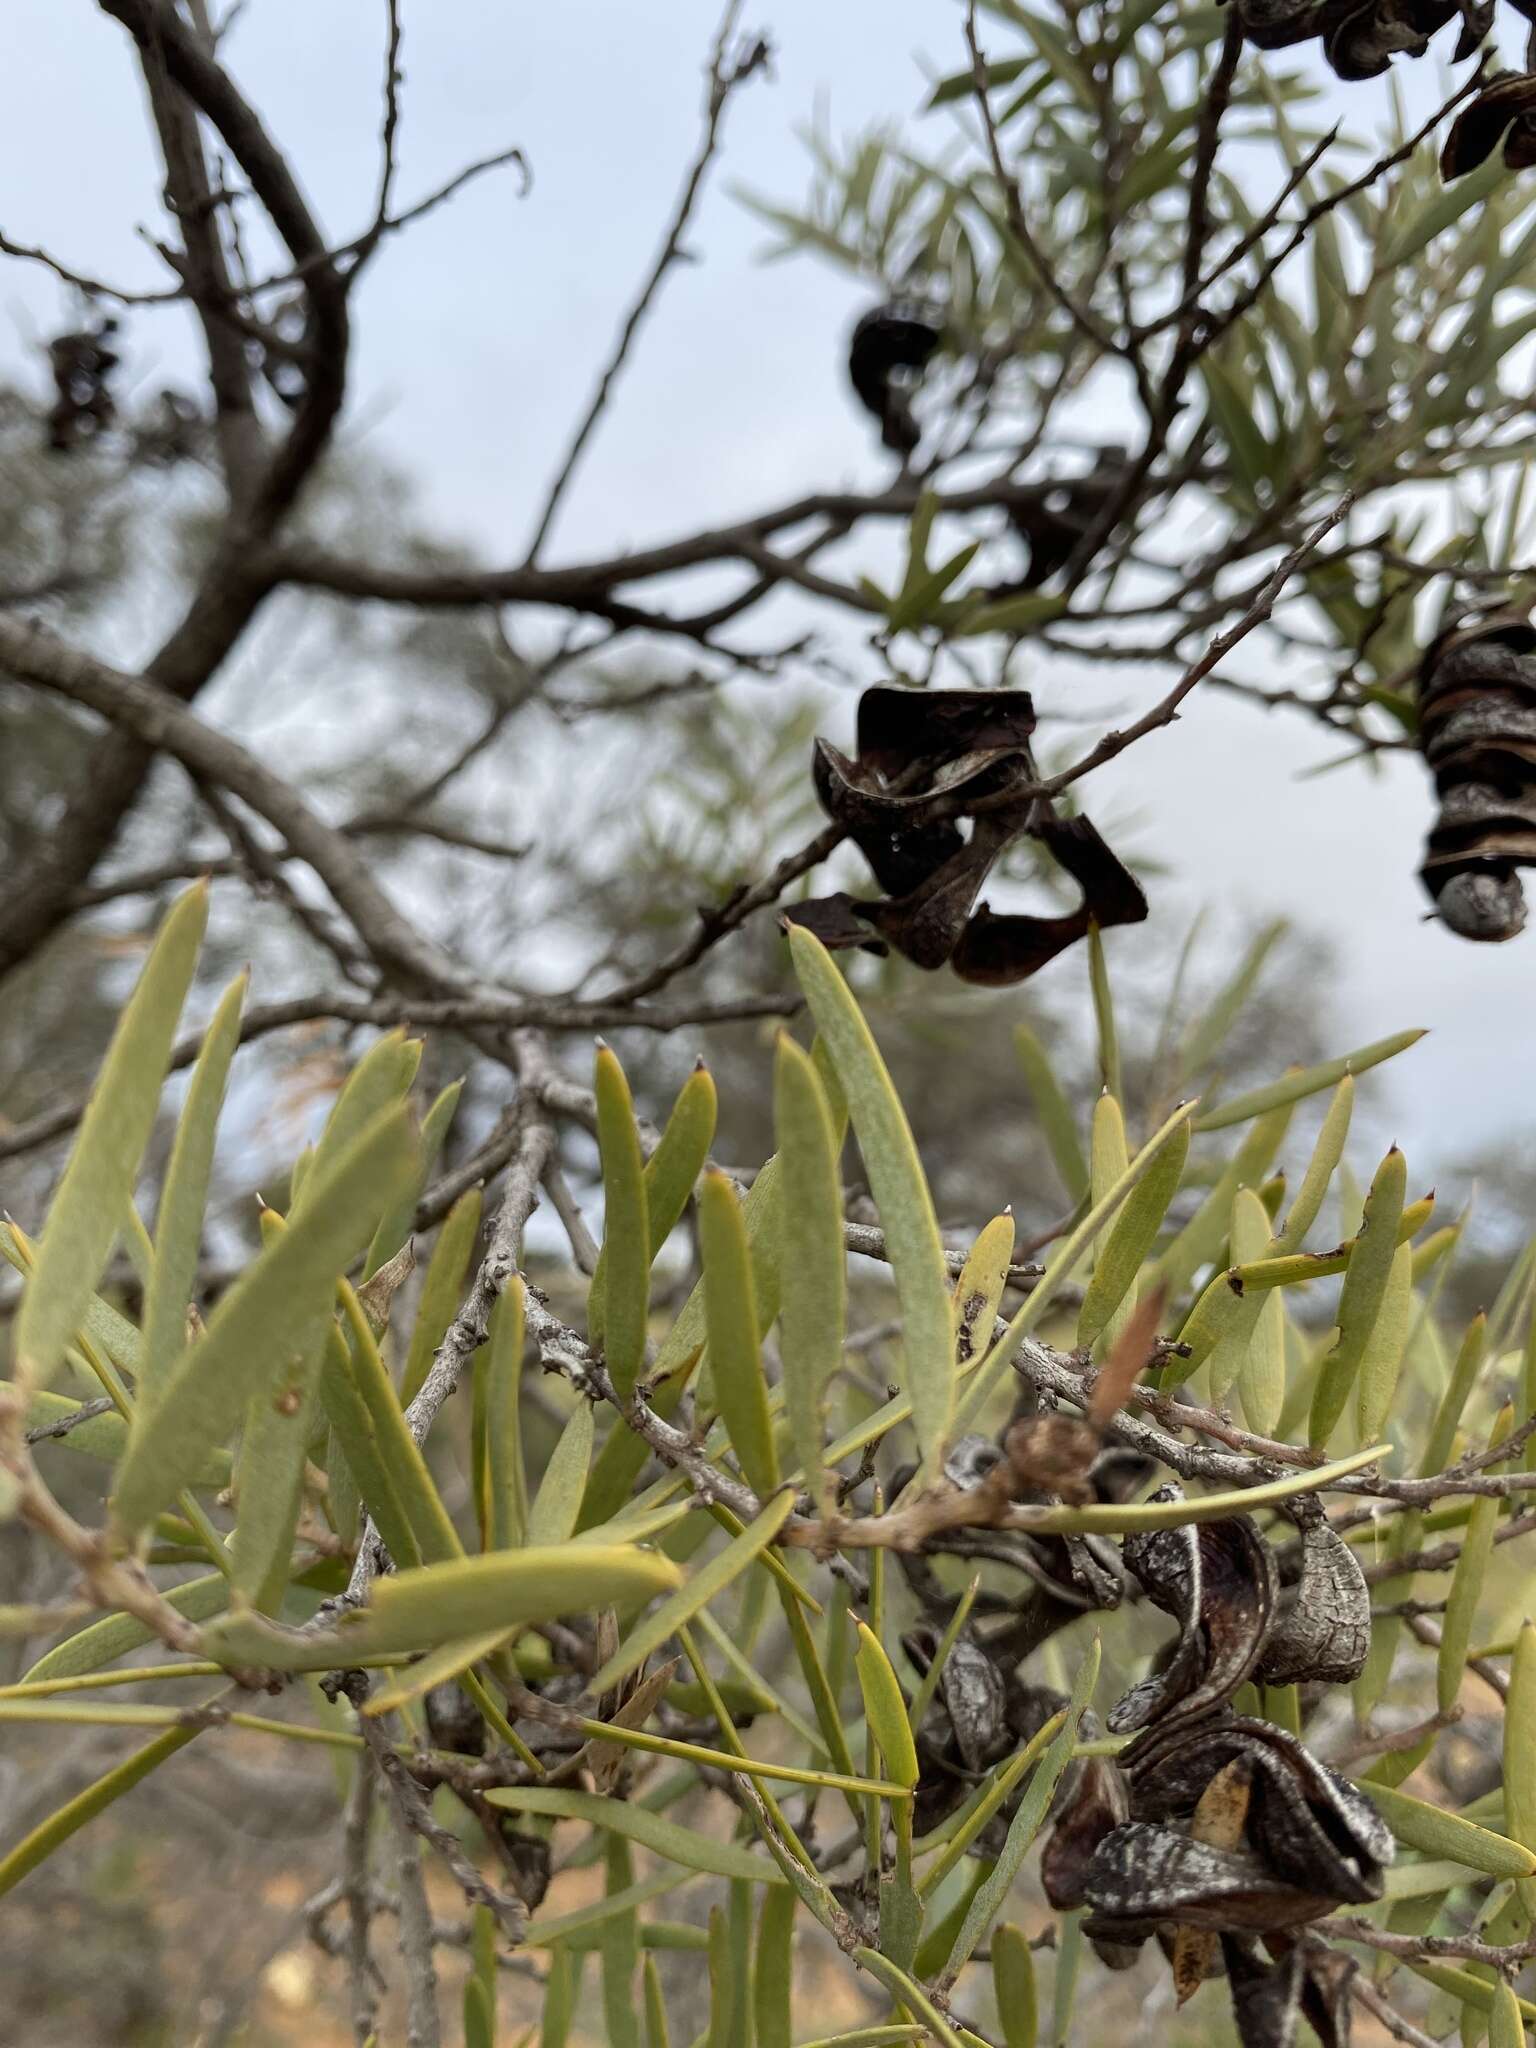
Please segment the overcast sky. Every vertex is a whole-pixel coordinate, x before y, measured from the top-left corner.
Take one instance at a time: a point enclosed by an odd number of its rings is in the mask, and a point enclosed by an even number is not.
[[[350,426],[421,480],[422,502],[442,531],[495,561],[526,545],[530,514],[665,220],[698,130],[702,60],[715,22],[715,0],[511,7],[488,0],[407,0],[400,197],[410,199],[476,155],[519,143],[532,163],[533,193],[520,201],[512,173],[488,178],[390,246],[360,293]],[[839,133],[879,118],[915,121],[924,75],[960,64],[960,11],[945,0],[766,0],[745,18],[773,35],[776,81],[748,85],[729,111],[726,158],[689,240],[704,260],[674,276],[546,556],[552,562],[660,539],[809,488],[877,484],[890,470],[844,384],[841,346],[864,295],[853,281],[809,259],[762,266],[763,230],[729,194],[735,180],[790,199],[805,185],[806,159],[794,132],[820,104]],[[1433,1027],[1390,1092],[1399,1135],[1442,1156],[1456,1131],[1489,1140],[1528,1132],[1536,1085],[1536,930],[1508,947],[1471,947],[1428,923],[1415,869],[1431,808],[1423,769],[1403,757],[1373,781],[1355,770],[1301,782],[1299,774],[1338,750],[1327,734],[1282,711],[1268,715],[1209,694],[1181,724],[1137,747],[1094,780],[1090,808],[1140,820],[1136,849],[1173,869],[1153,897],[1172,949],[1191,907],[1205,901],[1234,919],[1284,913],[1337,934],[1341,982],[1318,997],[1339,1014],[1339,1049],[1411,1023]],[[163,285],[165,269],[136,229],[155,225],[156,164],[125,34],[83,0],[5,0],[7,62],[0,76],[0,229],[131,288]],[[226,53],[337,240],[367,220],[375,178],[383,0],[251,0]],[[11,263],[0,280],[0,372],[37,376],[36,340],[52,330],[65,295],[42,273]],[[179,315],[133,320],[132,370],[149,383],[196,371],[196,351]],[[1056,667],[1041,695],[1044,708],[1100,686]],[[1380,111],[1366,86],[1347,102],[1361,122]]]

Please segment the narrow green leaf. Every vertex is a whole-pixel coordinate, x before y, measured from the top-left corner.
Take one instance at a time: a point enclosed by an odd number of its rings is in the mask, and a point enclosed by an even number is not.
[[[748,1755],[744,1749],[721,1750],[658,1735],[647,1730],[613,1722],[603,1722],[582,1718],[578,1726],[595,1743],[611,1743],[754,1778],[901,1800],[906,1794],[891,1784],[878,1779],[764,1761]],[[710,1691],[711,1703],[725,1704],[717,1686]]]
[[[643,1168],[651,1262],[656,1258],[681,1217],[708,1156],[716,1125],[717,1098],[714,1080],[701,1062],[680,1090],[659,1142]],[[593,1341],[601,1341],[603,1300],[606,1284],[606,1260],[601,1251],[589,1288],[588,1329]]]
[[[1431,1477],[1444,1470],[1449,1462],[1464,1407],[1479,1374],[1486,1344],[1487,1319],[1480,1311],[1468,1325],[1430,1430],[1419,1468],[1419,1477]]]
[[[38,1659],[22,1676],[23,1684],[73,1677],[102,1670],[153,1639],[152,1630],[129,1614],[113,1614],[93,1623],[65,1639]],[[216,1572],[186,1582],[163,1595],[170,1606],[187,1621],[200,1622],[224,1611],[229,1601],[229,1581],[223,1574]]]
[[[1010,1368],[1012,1358],[1022,1340],[1049,1307],[1056,1292],[1096,1236],[1178,1126],[1190,1118],[1196,1105],[1192,1102],[1178,1107],[1140,1150],[1123,1175],[1094,1202],[1060,1243],[1026,1300],[970,1379],[953,1421],[956,1432],[965,1429],[984,1406]],[[828,1460],[834,1462],[838,1453],[835,1447]]]
[[[1351,1120],[1355,1088],[1352,1075],[1346,1074],[1339,1082],[1323,1120],[1309,1163],[1286,1221],[1276,1238],[1276,1254],[1283,1255],[1301,1251],[1306,1235],[1320,1211],[1328,1188],[1341,1159]]]
[[[991,1927],[1008,1896],[1025,1857],[1047,1813],[1059,1778],[1071,1759],[1082,1714],[1090,1701],[1097,1678],[1101,1651],[1097,1636],[1076,1675],[1064,1723],[1039,1763],[1010,1826],[1004,1848],[989,1877],[977,1893],[946,1965],[946,1978],[952,1981]]]
[[[1088,942],[1090,989],[1095,1019],[1099,1070],[1101,1085],[1118,1105],[1124,1094],[1116,1018],[1101,934],[1096,924],[1090,923]]]
[[[1090,1194],[1097,1202],[1124,1174],[1129,1162],[1123,1114],[1116,1096],[1106,1089],[1095,1102],[1090,1131]],[[1138,1279],[1133,1275],[1119,1305],[1108,1317],[1100,1332],[1104,1351],[1110,1349],[1134,1307]],[[1100,1237],[1095,1254],[1104,1250],[1109,1233],[1107,1227]],[[1085,1343],[1080,1326],[1079,1345]]]
[[[653,1954],[647,1953],[644,1959],[644,1998],[646,2025],[646,2048],[672,2048],[658,1969]],[[770,1892],[767,1897],[793,1896],[785,1887],[782,1892]]]
[[[1036,591],[975,607],[964,596],[956,601],[957,609],[952,618],[945,612],[950,632],[957,637],[970,637],[994,632],[1021,635],[1031,632],[1059,617],[1069,609],[1066,595]]]
[[[1381,1435],[1392,1407],[1412,1316],[1414,1251],[1411,1245],[1403,1242],[1396,1247],[1379,1309],[1363,1350],[1356,1388],[1356,1427],[1362,1438],[1371,1439]],[[1279,1305],[1277,1290],[1271,1297]]]
[[[1404,1959],[1408,1968],[1416,1975],[1482,2015],[1491,2016],[1493,2009],[1493,1987],[1486,1978],[1477,1976],[1469,1969],[1450,1965],[1417,1960],[1410,1957]],[[1517,1997],[1517,2007],[1524,2022],[1536,2022],[1536,2004]]]
[[[1455,224],[1470,208],[1480,208],[1510,173],[1500,152],[1495,152],[1486,162],[1451,186],[1437,188],[1427,203],[1396,227],[1377,259],[1379,272],[1386,276],[1413,260],[1430,242]]]
[[[218,1122],[239,1033],[248,975],[241,974],[229,985],[215,1010],[192,1073],[166,1169],[156,1217],[154,1266],[145,1297],[137,1386],[140,1404],[153,1399],[164,1373],[186,1346],[186,1311],[193,1298]]]
[[[194,1738],[199,1731],[196,1727],[170,1728],[140,1748],[37,1825],[0,1860],[0,1896],[4,1895],[86,1824]]]
[[[1490,1563],[1501,1502],[1496,1496],[1477,1496],[1472,1499],[1465,1534],[1448,1592],[1437,1659],[1437,1706],[1443,1714],[1457,1701],[1465,1674],[1477,1604]],[[1513,1407],[1506,1404],[1495,1420],[1489,1439],[1490,1449],[1498,1445],[1513,1428]]]
[[[235,1561],[234,1591],[264,1612],[277,1612],[286,1589],[295,1531],[302,1504],[307,1445],[312,1435],[319,1382],[331,1317],[329,1302],[322,1301],[272,1380],[249,1404],[241,1437],[237,1474],[237,1520],[230,1547]]]
[[[368,1280],[403,1248],[412,1231],[416,1207],[431,1171],[441,1153],[464,1086],[462,1077],[445,1087],[434,1100],[421,1123],[417,1174],[382,1218],[363,1264],[363,1281]]]
[[[729,1178],[713,1170],[704,1176],[698,1207],[701,1253],[706,1294],[706,1324],[716,1400],[738,1462],[747,1481],[759,1495],[770,1495],[780,1482],[759,1340],[750,1253],[741,1206]]]
[[[955,1358],[947,1269],[932,1200],[904,1112],[869,1028],[829,953],[810,932],[796,926],[789,935],[798,978],[838,1072],[882,1222],[903,1318],[904,1371],[918,1442],[927,1470],[935,1470],[947,1439],[954,1408]]]
[[[1011,1212],[993,1218],[977,1235],[955,1284],[953,1296],[956,1333],[956,1363],[964,1371],[988,1345],[1008,1279],[1015,1238],[1015,1225]]]
[[[436,1353],[463,1297],[466,1272],[479,1235],[482,1207],[481,1190],[472,1187],[454,1203],[442,1225],[423,1282],[401,1386],[401,1402],[408,1406],[426,1379]]]
[[[118,1235],[142,1155],[154,1125],[180,1013],[194,973],[207,917],[208,885],[200,882],[180,897],[163,922],[135,988],[118,1021],[79,1128],[76,1141],[51,1204],[31,1279],[23,1292],[14,1327],[15,1378],[25,1387],[49,1382],[60,1365]]]
[[[1349,1237],[1331,1251],[1271,1256],[1257,1262],[1231,1269],[1244,1289],[1257,1289],[1295,1286],[1344,1273],[1357,1246],[1358,1237]],[[1402,1209],[1396,1237],[1398,1245],[1408,1243],[1434,1212],[1433,1195],[1419,1198]]]
[[[634,1841],[670,1863],[724,1877],[744,1879],[774,1885],[784,1881],[775,1864],[743,1846],[698,1833],[649,1810],[635,1801],[619,1800],[565,1787],[518,1786],[494,1789],[485,1794],[490,1803],[508,1810],[574,1819]]]
[[[347,1351],[353,1381],[367,1410],[370,1429],[388,1484],[410,1528],[414,1549],[424,1563],[443,1562],[462,1555],[463,1547],[428,1468],[423,1451],[412,1436],[395,1389],[355,1291],[343,1280],[337,1287],[349,1336]]]
[[[1118,1307],[1132,1295],[1139,1275],[1182,1179],[1190,1145],[1190,1123],[1185,1119],[1172,1130],[1151,1159],[1104,1238],[1083,1301],[1078,1328],[1078,1345],[1091,1346],[1105,1334]]]
[[[1409,1048],[1426,1034],[1422,1028],[1394,1034],[1343,1056],[1287,1075],[1275,1082],[1212,1106],[1201,1114],[1194,1127],[1199,1131],[1209,1131],[1249,1120],[1275,1108],[1297,1101],[1332,1086],[1348,1075],[1357,1075]]]
[[[1209,1356],[1209,1389],[1212,1402],[1221,1403],[1249,1357],[1254,1334],[1267,1297],[1261,1293],[1235,1295],[1228,1285],[1217,1289],[1218,1297],[1231,1304],[1230,1318]],[[1240,1189],[1234,1198],[1228,1253],[1235,1265],[1262,1258],[1271,1245],[1271,1219],[1260,1196],[1252,1189]]]
[[[345,1462],[347,1476],[377,1527],[398,1570],[418,1565],[424,1560],[384,1453],[381,1435],[387,1440],[389,1424],[378,1426],[363,1389],[359,1363],[338,1326],[328,1330],[319,1393],[330,1425],[332,1450]],[[380,1360],[377,1369],[392,1403],[397,1407],[392,1386]],[[337,1474],[329,1474],[334,1494]]]
[[[1199,1269],[1219,1259],[1229,1229],[1232,1201],[1239,1187],[1261,1188],[1295,1111],[1287,1103],[1257,1118],[1193,1215],[1158,1256],[1150,1279],[1161,1285],[1169,1302],[1181,1298]],[[1191,1124],[1192,1132],[1199,1130],[1198,1116]]]
[[[1273,1437],[1280,1424],[1286,1397],[1286,1314],[1283,1296],[1278,1290],[1271,1290],[1264,1298],[1238,1373],[1239,1394],[1245,1422],[1257,1434]],[[1368,1429],[1361,1425],[1361,1434],[1372,1439],[1380,1434],[1381,1422]]]
[[[1443,1858],[1500,1879],[1528,1879],[1536,1874],[1536,1855],[1505,1836],[1493,1833],[1442,1808],[1373,1781],[1367,1787],[1368,1795],[1397,1839],[1408,1847],[1435,1858]]]
[[[590,1465],[594,1430],[594,1412],[591,1403],[579,1397],[551,1455],[528,1516],[527,1541],[530,1545],[556,1545],[565,1542],[574,1532]]]
[[[612,1914],[603,1926],[599,1945],[606,2041],[610,2048],[640,2048],[639,2017],[634,1998],[634,1981],[639,1959],[638,1916],[634,1908]],[[632,1887],[634,1875],[632,1853],[627,1838],[613,1830],[608,1836],[605,1848],[606,1890],[609,1898],[624,1897]]]
[[[604,1191],[604,1285],[601,1310],[603,1352],[614,1386],[623,1399],[632,1392],[644,1357],[649,1301],[650,1237],[641,1147],[627,1081],[618,1060],[608,1047],[599,1045],[595,1063],[595,1088]]]
[[[600,1694],[643,1665],[653,1650],[659,1648],[676,1629],[712,1602],[745,1570],[776,1536],[791,1512],[794,1497],[787,1489],[768,1502],[756,1519],[734,1540],[714,1556],[634,1629],[619,1649],[588,1682],[588,1693]]]
[[[1488,2048],[1526,2048],[1527,2039],[1520,2003],[1507,1979],[1496,1975],[1493,1985],[1493,2006],[1489,2021]]]
[[[1065,2048],[1072,2038],[1074,2012],[1081,1971],[1084,1943],[1082,1929],[1084,1909],[1078,1908],[1062,1915],[1057,1930],[1057,1953],[1052,1990],[1051,2039],[1059,2048]]]
[[[652,1452],[645,1440],[620,1420],[610,1431],[592,1467],[578,1519],[578,1530],[584,1532],[601,1528],[622,1512],[634,1493],[635,1483]],[[674,1418],[701,1354],[696,1353],[654,1391],[650,1399],[651,1409],[667,1421]]]
[[[473,1637],[451,1642],[411,1662],[400,1677],[371,1695],[363,1711],[368,1717],[377,1717],[395,1711],[440,1685],[460,1678],[506,1643],[512,1631],[498,1628]]]
[[[1393,1446],[1378,1442],[1322,1466],[1298,1469],[1281,1478],[1249,1489],[1236,1489],[1181,1501],[1020,1510],[1015,1525],[1035,1533],[1122,1534],[1128,1531],[1218,1520],[1235,1512],[1248,1512],[1303,1492],[1322,1488],[1387,1456]]]
[[[976,541],[965,544],[936,569],[916,581],[890,605],[887,617],[888,630],[893,633],[933,622],[937,618],[940,601],[980,551],[982,542]]]
[[[900,2004],[920,2019],[928,2035],[943,2048],[963,2048],[960,2037],[923,1990],[900,1966],[874,1949],[861,1947],[853,1951],[853,1960],[878,1979]]]
[[[464,1981],[462,2015],[464,2048],[496,2048],[494,2006],[483,1980],[477,1976],[471,1976]]]
[[[785,1409],[793,1447],[806,1483],[824,1514],[828,1512],[833,1481],[823,1470],[826,1390],[841,1367],[846,1311],[846,1267],[837,1140],[832,1115],[814,1063],[786,1033],[779,1036],[775,1066],[775,1127],[783,1193],[782,1255],[789,1278],[780,1303],[779,1341]]]
[[[521,1436],[521,1377],[524,1340],[524,1301],[522,1277],[514,1275],[493,1309],[486,1358],[486,1427],[492,1544],[497,1548],[517,1547],[527,1540],[528,1504]]]
[[[48,1440],[48,1446],[114,1463],[122,1456],[128,1437],[128,1420],[115,1410],[90,1417],[56,1439]],[[33,1392],[25,1405],[24,1416],[27,1429],[45,1428],[78,1412],[83,1404],[78,1399],[39,1389]],[[211,1451],[192,1483],[198,1490],[221,1490],[231,1483],[232,1459],[226,1450]]]
[[[226,1436],[248,1401],[272,1381],[329,1296],[337,1275],[374,1229],[380,1207],[412,1170],[414,1146],[405,1110],[386,1111],[325,1173],[314,1175],[312,1198],[303,1217],[269,1243],[216,1305],[204,1335],[194,1340],[167,1373],[152,1415],[136,1412],[129,1445],[117,1475],[113,1511],[119,1538],[132,1541],[158,1510],[199,1472],[208,1451]]]
[[[1512,1656],[1502,1738],[1503,1785],[1505,1802],[1505,1822],[1508,1833],[1532,1858],[1536,1872],[1536,1625],[1527,1619],[1520,1626]],[[1536,1884],[1528,1875],[1519,1892],[1528,1913],[1536,1907]]]
[[[551,1957],[545,1990],[539,2048],[567,2048],[575,2015],[583,1956],[558,1947]],[[536,1922],[529,1929],[530,1942],[536,1939]]]
[[[925,1900],[936,1894],[951,1871],[962,1860],[995,1813],[1011,1798],[1015,1789],[1065,1723],[1064,1710],[1052,1715],[1015,1754],[996,1766],[992,1774],[942,1825],[916,1846],[923,1853],[933,1846],[941,1846],[941,1853],[925,1873],[918,1888]]]
[[[766,1889],[760,1910],[753,1976],[753,2008],[756,2048],[792,2048],[792,1990],[794,1979],[794,1946],[797,1898],[793,1890],[787,1885]]]
[[[867,1724],[879,1748],[888,1775],[897,1784],[911,1790],[918,1783],[918,1764],[913,1734],[908,1719],[907,1704],[895,1672],[878,1637],[866,1624],[859,1620],[856,1666]]]
[[[1378,1169],[1366,1201],[1362,1225],[1346,1270],[1337,1313],[1339,1335],[1333,1349],[1325,1357],[1313,1397],[1310,1437],[1314,1449],[1325,1447],[1347,1404],[1381,1305],[1394,1259],[1406,1190],[1406,1160],[1394,1145]]]
[[[301,1188],[295,1192],[289,1210],[289,1222],[295,1221],[313,1195],[317,1175],[325,1173],[385,1111],[399,1106],[407,1095],[420,1065],[423,1041],[409,1038],[399,1027],[382,1035],[353,1067],[334,1102]],[[404,1186],[391,1192],[397,1200],[404,1191]]]
[[[1089,1173],[1077,1131],[1075,1117],[1043,1047],[1028,1025],[1018,1024],[1014,1031],[1014,1044],[1036,1114],[1058,1172],[1070,1197],[1079,1202],[1088,1195]]]
[[[754,1289],[761,1337],[778,1313],[780,1245],[782,1221],[779,1185],[779,1163],[775,1155],[758,1172],[743,1204],[743,1220],[751,1252]],[[702,1279],[693,1289],[657,1354],[651,1377],[661,1381],[699,1359],[706,1342],[705,1290]]]
[[[1036,2048],[1038,2037],[1038,1997],[1030,1943],[1020,1929],[1007,1923],[995,1928],[990,1946],[996,2005],[1003,2030],[1004,2048]]]
[[[936,1696],[948,1657],[964,1629],[980,1588],[979,1575],[971,1580],[957,1602],[953,1613],[908,1706],[908,1721],[914,1736],[921,1727],[929,1707]]]
[[[681,1575],[668,1558],[632,1547],[571,1544],[556,1548],[493,1552],[392,1574],[376,1582],[367,1607],[342,1614],[327,1629],[290,1629],[243,1610],[211,1624],[202,1631],[201,1653],[225,1665],[297,1670],[340,1668],[360,1657],[407,1655],[434,1650],[453,1640],[544,1621],[604,1606],[642,1601],[677,1586]]]

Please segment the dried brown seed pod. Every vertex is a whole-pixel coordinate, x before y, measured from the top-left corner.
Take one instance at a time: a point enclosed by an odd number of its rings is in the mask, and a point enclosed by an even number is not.
[[[1423,57],[1433,36],[1460,14],[1463,25],[1453,58],[1459,63],[1472,55],[1487,37],[1493,21],[1493,0],[1270,0],[1268,0],[1234,0],[1246,40],[1263,49],[1287,48],[1309,40],[1321,41],[1329,66],[1347,83],[1373,78],[1388,70],[1393,56]]]
[[[1421,876],[1442,920],[1460,936],[1483,942],[1499,942],[1516,936],[1526,922],[1526,907],[1517,869],[1536,864],[1536,633],[1525,620],[1505,611],[1440,636],[1427,652],[1421,669],[1419,745],[1434,775],[1440,810],[1428,840]]]
[[[1155,1530],[1127,1536],[1121,1549],[1125,1564],[1154,1603],[1178,1620],[1181,1638],[1166,1668],[1131,1688],[1109,1713],[1108,1724],[1115,1733],[1143,1729],[1153,1724],[1184,1724],[1218,1710],[1256,1667],[1274,1613],[1278,1589],[1272,1556],[1249,1517],[1238,1515],[1222,1522]],[[1156,1500],[1181,1500],[1182,1490],[1169,1484],[1152,1496]]]
[[[1059,819],[1049,803],[1030,794],[1037,778],[1029,747],[1036,716],[1027,691],[911,691],[880,687],[867,691],[860,702],[857,753],[852,758],[820,739],[813,754],[813,781],[822,807],[859,847],[886,895],[868,902],[840,894],[807,902],[786,912],[784,921],[806,925],[827,945],[884,951],[887,943],[927,970],[949,962],[963,979],[991,985],[1010,985],[1028,977],[1097,924],[1102,928],[1144,920],[1149,908],[1140,887],[1085,818]],[[1080,909],[1061,917],[998,916],[976,898],[1006,847],[1024,834],[1038,839],[1084,892]]]
[[[1507,169],[1524,169],[1536,164],[1536,74],[1508,72],[1494,75],[1456,117],[1446,139],[1440,160],[1441,176],[1447,183],[1477,168],[1500,149]]]
[[[1300,1740],[1266,1721],[1231,1716],[1146,1730],[1120,1757],[1130,1787],[1132,1819],[1142,1822],[1179,1822],[1189,1819],[1212,1776],[1237,1756],[1247,1756],[1253,1769],[1254,1793],[1248,1824],[1248,1841],[1267,1866],[1295,1888],[1336,1901],[1365,1904],[1381,1896],[1383,1874],[1396,1850],[1391,1832],[1364,1792],[1315,1758]]]
[[[941,339],[940,329],[920,306],[896,301],[873,308],[862,316],[854,328],[849,347],[849,376],[860,402],[880,421],[883,445],[905,457],[917,447],[922,433],[911,411],[911,396]]]
[[[486,1725],[472,1699],[455,1681],[450,1680],[428,1689],[424,1702],[428,1731],[435,1748],[465,1755],[482,1756],[486,1746]]]
[[[1301,1568],[1296,1586],[1284,1590],[1255,1673],[1263,1683],[1275,1685],[1297,1682],[1352,1683],[1364,1667],[1371,1641],[1370,1595],[1355,1551],[1329,1524],[1317,1499],[1305,1495],[1291,1505],[1291,1515],[1301,1529]]]

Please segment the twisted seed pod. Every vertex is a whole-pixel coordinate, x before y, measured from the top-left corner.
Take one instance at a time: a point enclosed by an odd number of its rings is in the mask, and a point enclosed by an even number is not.
[[[1536,864],[1536,629],[1510,613],[1500,613],[1440,637],[1425,654],[1420,683],[1420,747],[1433,773],[1440,809],[1429,836],[1421,877],[1443,921],[1463,938],[1494,943],[1515,937],[1526,923],[1526,907],[1517,868]]]

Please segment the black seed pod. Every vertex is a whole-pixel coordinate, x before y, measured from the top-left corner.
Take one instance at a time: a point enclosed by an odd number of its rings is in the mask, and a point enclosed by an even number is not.
[[[1499,942],[1516,936],[1526,923],[1526,907],[1517,868],[1536,865],[1536,629],[1505,612],[1440,637],[1425,654],[1420,683],[1420,746],[1435,778],[1440,811],[1429,837],[1421,876],[1443,920],[1455,933],[1478,942]]]
[[[460,1754],[477,1756],[485,1754],[486,1725],[472,1699],[455,1681],[449,1681],[430,1688],[424,1698],[429,1735],[435,1748]]]
[[[902,455],[910,454],[919,442],[921,430],[910,412],[911,393],[939,344],[940,332],[920,308],[909,303],[894,302],[874,308],[861,317],[852,334],[849,355],[849,372],[854,389],[864,406],[881,421],[883,445]]]

